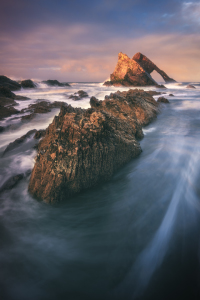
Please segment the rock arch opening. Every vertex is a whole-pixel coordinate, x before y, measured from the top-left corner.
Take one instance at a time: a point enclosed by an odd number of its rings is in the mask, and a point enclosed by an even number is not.
[[[163,83],[161,84],[165,83],[165,81],[159,73],[155,70],[152,72],[151,72],[150,76],[151,74],[151,76],[156,82],[161,83]]]

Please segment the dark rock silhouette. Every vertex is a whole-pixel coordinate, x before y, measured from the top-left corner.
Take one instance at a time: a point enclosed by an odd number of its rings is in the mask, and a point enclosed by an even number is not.
[[[141,149],[138,139],[143,137],[142,127],[152,121],[157,115],[159,105],[150,94],[140,90],[130,90],[127,92],[118,92],[106,97],[104,101],[100,101],[92,96],[90,103],[92,107],[86,110],[69,106],[66,107],[62,106],[60,113],[53,121],[46,130],[46,136],[38,143],[38,153],[29,184],[29,190],[34,196],[47,202],[55,202],[63,200],[78,192],[110,179],[116,170],[141,153]]]
[[[28,79],[29,80],[25,80],[21,81],[21,87],[26,88],[35,88],[36,86],[32,80]]]
[[[0,193],[5,192],[3,191],[9,190],[16,186],[19,182],[20,181],[24,178],[24,174],[22,173],[23,174],[18,174],[14,176],[13,176],[6,181],[2,186],[0,189]]]
[[[161,70],[152,62],[145,56],[139,52],[134,55],[131,60],[127,55],[120,52],[118,56],[118,61],[114,71],[110,76],[110,81],[107,81],[103,84],[106,86],[114,85],[115,86],[147,86],[154,85],[158,87],[165,87],[163,86],[159,86],[155,80],[150,75],[154,70],[158,72],[163,78],[167,82],[175,82],[175,80],[169,77],[165,72]]]
[[[159,97],[157,101],[157,102],[168,103],[169,103],[168,99],[167,99],[164,97]]]
[[[32,104],[29,105],[28,108],[21,110],[21,114],[22,113],[30,112],[30,114],[25,115],[20,118],[24,121],[29,121],[33,119],[36,115],[36,114],[41,113],[39,114],[47,113],[51,111],[51,109],[55,108],[59,108],[63,106],[67,106],[68,105],[64,102],[58,101],[50,102],[46,100],[39,99],[37,100],[41,100],[36,103]]]
[[[17,110],[12,106],[4,106],[0,105],[0,120],[1,120],[14,114],[18,114],[20,112]]]
[[[11,116],[11,115],[19,113],[19,111],[12,106],[17,106],[17,103],[14,101],[17,100],[28,100],[29,98],[23,96],[17,95],[16,95],[12,92],[11,92],[10,88],[9,88],[5,86],[0,86],[0,120],[7,117]]]
[[[71,86],[67,83],[61,83],[57,80],[47,80],[45,81],[41,81],[44,83],[50,86],[60,86],[58,87]]]
[[[151,74],[154,70],[157,71],[158,74],[160,74],[166,83],[175,82],[177,82],[176,81],[168,76],[165,72],[160,69],[149,59],[144,55],[141,53],[139,52],[135,54],[132,59],[139,63],[142,68],[149,74]]]
[[[4,97],[14,99],[15,98],[15,94],[12,92],[11,91],[8,87],[4,86],[0,86],[0,97]]]
[[[81,100],[83,98],[88,97],[88,96],[87,92],[83,91],[84,90],[79,90],[79,91],[74,93],[74,94],[69,96],[69,100],[70,99],[76,100],[74,101]]]
[[[196,87],[190,84],[185,87],[191,89],[196,89]]]
[[[17,82],[8,78],[8,77],[1,75],[0,78],[0,86],[6,87],[10,89],[12,91],[20,90],[21,89],[21,85]]]
[[[3,153],[3,155],[8,152],[13,150],[19,146],[21,144],[28,138],[32,135],[38,131],[35,129],[28,131],[27,133],[19,138],[18,138],[14,141],[10,143],[9,144],[6,148]]]

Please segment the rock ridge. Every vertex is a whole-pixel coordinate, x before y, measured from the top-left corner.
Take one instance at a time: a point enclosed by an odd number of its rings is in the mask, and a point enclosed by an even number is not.
[[[34,167],[31,176],[29,186],[29,192],[37,198],[49,203],[55,203],[66,199],[72,195],[110,179],[116,170],[135,157],[139,155],[142,151],[138,140],[143,137],[142,127],[152,121],[156,116],[158,112],[158,104],[149,93],[137,89],[126,92],[118,92],[105,97],[105,100],[100,101],[93,96],[90,101],[91,108],[87,109],[74,108],[69,105],[61,108],[60,113],[47,128],[45,136],[38,144],[38,153]]]

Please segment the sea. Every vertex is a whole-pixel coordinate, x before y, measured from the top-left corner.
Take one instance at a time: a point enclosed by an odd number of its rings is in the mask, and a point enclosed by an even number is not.
[[[27,122],[22,122],[21,117],[27,113],[13,115],[0,122],[5,129],[0,135],[0,189],[10,177],[23,173],[25,177],[12,189],[1,192],[0,197],[0,300],[159,300],[200,299],[200,83],[196,82],[165,84],[168,89],[157,89],[153,87],[141,87],[142,89],[161,91],[170,103],[160,105],[160,112],[155,120],[149,125],[143,128],[144,137],[140,142],[143,151],[140,156],[132,160],[122,168],[107,182],[85,191],[58,204],[50,205],[33,198],[28,191],[30,175],[37,152],[34,148],[36,141],[32,135],[16,148],[3,154],[9,143],[22,136],[32,129],[45,129],[59,112],[58,107],[47,114],[37,114],[35,118]],[[90,108],[89,100],[92,95],[102,101],[105,96],[118,90],[126,91],[130,88],[106,87],[101,83],[71,83],[71,87],[50,87],[40,81],[35,89],[22,89],[15,94],[29,97],[30,100],[18,100],[16,108],[20,110],[43,99],[51,102],[62,101],[75,107]],[[89,96],[77,102],[68,97],[79,90],[85,90]],[[186,88],[188,84],[194,85],[195,89]],[[154,96],[155,100],[160,96]]]

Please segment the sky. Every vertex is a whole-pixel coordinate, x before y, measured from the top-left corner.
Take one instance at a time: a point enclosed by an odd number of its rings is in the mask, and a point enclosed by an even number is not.
[[[65,82],[104,82],[114,70],[120,52],[126,53],[131,58],[136,52],[141,52],[153,61],[158,67],[166,72],[171,77],[178,81],[193,81],[200,82],[200,1],[159,0],[48,0],[1,0],[0,5],[0,75],[5,75],[14,79],[33,79],[38,80],[55,79]]]

